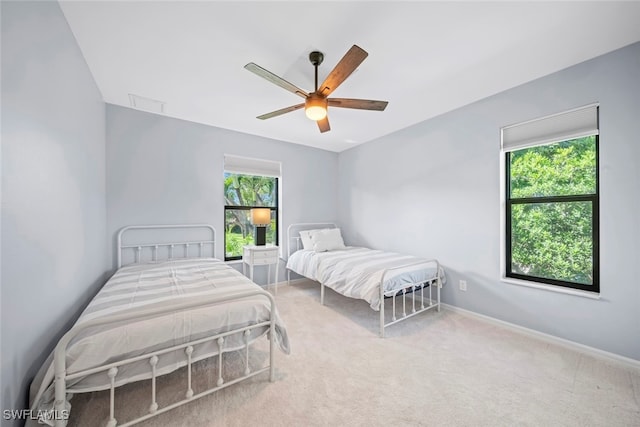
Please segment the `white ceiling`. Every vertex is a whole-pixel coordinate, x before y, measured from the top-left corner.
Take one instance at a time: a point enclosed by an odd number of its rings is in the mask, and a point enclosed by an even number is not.
[[[83,1],[63,1],[59,2],[106,103],[130,107],[129,93],[165,102],[167,116],[334,151],[347,149],[515,86],[640,40],[640,2],[408,2],[388,1],[366,2],[289,2]],[[313,68],[308,59],[309,51],[320,50],[326,55],[318,75],[321,82],[354,43],[370,53],[363,63],[331,96],[336,97],[376,99],[390,101],[384,112],[329,108],[331,131],[323,134],[300,110],[264,121],[255,116],[299,103],[302,99],[242,68],[252,61],[307,91],[314,91]]]

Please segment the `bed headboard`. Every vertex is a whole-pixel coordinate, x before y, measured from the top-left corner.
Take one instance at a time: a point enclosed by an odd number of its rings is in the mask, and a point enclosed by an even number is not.
[[[149,261],[153,262],[181,258],[190,258],[215,257],[215,242],[216,232],[213,226],[206,224],[170,224],[168,225],[133,225],[122,228],[117,234],[117,268],[127,264]]]
[[[304,230],[308,230],[328,228],[337,228],[336,223],[328,223],[298,223],[289,225],[287,229],[287,246],[288,250],[287,254],[287,258],[293,253],[301,249],[302,249],[301,238],[300,240],[299,232]]]

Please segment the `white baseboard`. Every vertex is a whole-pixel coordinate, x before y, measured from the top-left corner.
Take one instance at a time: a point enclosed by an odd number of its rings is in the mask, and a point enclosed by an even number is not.
[[[289,284],[293,285],[301,283],[310,282],[310,279],[304,278],[299,278],[297,279],[291,279],[288,283],[286,280],[278,283],[279,286],[281,286]]]
[[[629,368],[635,369],[640,371],[640,361],[578,343],[541,332],[471,311],[443,303],[441,303],[442,307],[465,316],[471,317],[531,336],[553,344],[559,345],[572,350],[607,361],[623,365]]]
[[[286,280],[278,282],[277,285],[278,288],[289,285],[294,285],[307,282],[310,282],[310,279],[302,278],[298,279],[293,279],[288,282]],[[266,288],[270,289],[274,288],[277,284],[272,283],[268,285],[265,285]]]

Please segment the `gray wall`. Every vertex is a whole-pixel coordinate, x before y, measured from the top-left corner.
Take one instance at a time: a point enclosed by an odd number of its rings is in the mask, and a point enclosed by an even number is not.
[[[3,409],[21,409],[27,405],[27,389],[33,375],[60,336],[70,325],[102,282],[107,269],[106,238],[105,145],[105,105],[57,2],[2,2],[1,6],[2,50],[2,139],[1,284],[2,304],[1,333],[2,374],[1,387]]]
[[[443,298],[446,303],[640,361],[640,290],[636,268],[640,263],[639,223],[640,213],[640,143],[640,47],[638,43],[445,114],[340,154],[339,220],[344,225],[347,243],[361,244],[438,258],[447,270],[448,283],[444,288]],[[500,281],[500,226],[499,161],[500,127],[587,104],[600,102],[600,167],[601,299],[597,300],[508,284]],[[468,292],[457,290],[460,278],[468,281]]]
[[[134,224],[183,223],[212,223],[218,231],[216,252],[218,258],[224,258],[223,237],[224,227],[223,154],[232,154],[282,162],[280,242],[285,240],[286,227],[292,223],[337,219],[338,159],[337,153],[245,134],[107,104],[107,187],[108,231],[111,238],[110,254],[115,257],[115,234],[123,226]],[[266,284],[266,268],[256,269],[255,282]],[[284,269],[280,267],[280,280],[284,279]]]

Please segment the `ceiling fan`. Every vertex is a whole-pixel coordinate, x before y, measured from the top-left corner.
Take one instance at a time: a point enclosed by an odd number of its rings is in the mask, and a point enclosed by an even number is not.
[[[309,93],[254,63],[248,63],[244,68],[273,83],[305,99],[305,102],[258,116],[258,119],[264,120],[297,110],[304,107],[306,115],[309,119],[316,121],[321,133],[329,131],[330,127],[327,115],[327,106],[345,108],[382,111],[387,107],[388,101],[342,98],[327,98],[331,93],[361,64],[368,55],[368,53],[356,45],[353,45],[326,78],[322,84],[318,87],[318,67],[324,59],[323,53],[316,51],[309,53],[309,59],[315,69],[315,90]]]

